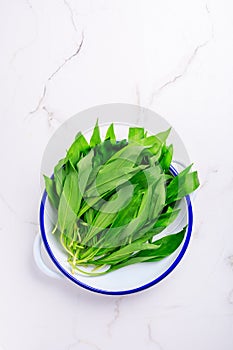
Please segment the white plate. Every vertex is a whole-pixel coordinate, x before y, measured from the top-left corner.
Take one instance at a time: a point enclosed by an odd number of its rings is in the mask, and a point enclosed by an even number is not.
[[[46,192],[44,192],[42,198],[40,209],[40,225],[41,233],[45,248],[54,264],[62,274],[77,284],[87,289],[100,293],[117,295],[133,293],[147,288],[157,283],[167,276],[177,265],[182,258],[186,250],[190,240],[192,229],[193,215],[191,202],[189,196],[183,199],[179,204],[181,209],[180,213],[176,220],[165,230],[156,237],[159,238],[169,233],[174,233],[178,232],[187,224],[186,233],[182,243],[176,251],[168,257],[158,262],[146,263],[141,263],[125,267],[105,275],[94,277],[85,276],[80,274],[71,275],[70,264],[67,261],[67,254],[63,249],[57,240],[56,236],[51,234],[55,220],[55,214],[47,198]],[[103,137],[110,123],[114,122],[116,135],[119,140],[127,137],[128,127],[134,125],[142,126],[152,134],[166,130],[170,125],[161,117],[149,110],[137,106],[124,104],[110,104],[94,107],[84,111],[71,118],[67,121],[58,129],[49,142],[44,155],[41,170],[42,174],[50,175],[53,171],[54,166],[59,159],[65,156],[65,150],[69,147],[78,131],[81,131],[89,139],[91,132],[98,116],[101,131]],[[167,141],[174,144],[174,157],[177,161],[176,168],[180,162],[181,167],[189,165],[189,158],[186,150],[180,138],[173,129]],[[176,171],[173,166],[171,170],[175,173]]]

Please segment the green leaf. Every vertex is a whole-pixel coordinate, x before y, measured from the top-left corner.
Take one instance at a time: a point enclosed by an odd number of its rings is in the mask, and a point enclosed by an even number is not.
[[[116,142],[116,138],[114,130],[114,127],[113,122],[109,127],[106,134],[105,139],[105,140],[109,140],[108,139],[113,143],[115,144]]]
[[[111,228],[120,227],[114,231],[113,239],[110,239],[110,235],[111,231],[106,235],[107,239],[106,246],[116,246],[120,245],[127,240],[129,241],[134,239],[135,232],[139,232],[143,226],[150,218],[158,215],[162,209],[162,204],[165,198],[165,190],[162,190],[159,186],[160,177],[158,177],[160,173],[160,167],[155,167],[153,168],[144,170],[144,175],[146,179],[145,187],[142,192],[139,185],[135,189],[135,193],[129,205],[132,209],[125,208],[125,213],[119,212],[112,225]],[[131,212],[135,214],[132,216],[127,214]],[[155,191],[155,186],[158,185],[157,191]],[[162,181],[161,186],[162,188]]]
[[[67,151],[66,160],[69,160],[73,166],[77,166],[76,165],[80,159],[82,154],[86,155],[88,152],[90,148],[85,138],[80,131],[76,136],[75,140]]]
[[[192,165],[188,167],[176,176],[174,178],[167,187],[167,196],[166,203],[169,204],[175,201],[179,200],[185,196],[191,193],[198,188],[199,184],[198,176],[196,171],[191,173],[189,173],[190,170]]]
[[[128,266],[132,264],[144,262],[153,262],[161,260],[175,252],[182,242],[184,238],[186,230],[186,226],[183,230],[178,233],[166,236],[152,243],[154,245],[159,247],[157,249],[153,249],[143,250],[138,253],[137,253],[132,257],[122,262],[117,263],[112,265],[109,271],[113,271],[123,267]]]
[[[134,243],[129,244],[126,246],[117,250],[118,251],[114,252],[105,258],[100,259],[102,265],[103,264],[113,264],[125,259],[128,258],[131,254],[137,252],[135,251],[154,250],[159,248],[159,245],[158,245],[147,243],[134,242]]]
[[[130,240],[136,231],[140,230],[140,229],[146,222],[147,221],[150,207],[152,195],[153,195],[153,189],[151,185],[150,185],[144,194],[138,211],[137,217],[132,220],[128,225],[123,228],[122,229],[117,239],[118,239],[118,245],[122,243],[126,240]]]
[[[163,176],[161,175],[153,186],[153,192],[150,205],[148,219],[151,220],[156,219],[161,212],[163,208],[165,205],[166,194],[165,189],[165,181]]]
[[[82,197],[85,192],[87,185],[89,177],[92,171],[92,167],[94,155],[94,151],[92,150],[91,150],[86,157],[82,158],[79,162],[77,166],[78,170],[78,186],[80,190]]]
[[[92,148],[101,143],[100,131],[99,128],[98,124],[98,120],[97,119],[96,124],[94,128],[93,133],[90,140],[90,147]]]
[[[135,188],[134,191],[132,198],[127,207],[121,209],[112,223],[111,228],[121,227],[121,228],[129,223],[136,217],[137,217],[138,211],[140,207],[142,199],[143,193]]]
[[[158,133],[155,135],[163,144],[165,144],[168,137],[171,131],[171,128],[167,129],[166,131]]]
[[[88,179],[88,183],[87,186],[88,186],[95,180],[98,173],[100,169],[111,157],[114,154],[119,150],[123,148],[126,144],[126,140],[121,141],[116,144],[112,144],[111,140],[105,140],[105,141],[98,145],[93,149],[94,153],[92,164],[93,169]]]
[[[175,234],[168,235],[160,239],[153,242],[154,246],[155,245],[160,247],[155,251],[153,250],[141,251],[137,253],[137,257],[147,257],[151,261],[157,261],[170,255],[179,247],[182,242],[184,238],[187,227],[184,227],[181,231]]]
[[[110,248],[117,247],[121,244],[121,240],[119,235],[121,235],[122,230],[126,228],[129,223],[137,217],[138,211],[140,207],[143,194],[142,192],[137,190],[135,187],[133,195],[126,207],[120,209],[111,224],[110,228],[105,232],[104,236],[104,240],[101,244],[106,248]],[[125,191],[123,186],[123,189],[124,193]]]
[[[173,145],[169,145],[168,147],[164,146],[164,152],[163,152],[161,157],[159,161],[161,166],[164,171],[164,172],[168,172],[168,171],[170,167],[173,155]]]
[[[170,225],[177,217],[180,212],[180,209],[174,209],[170,207],[168,207],[167,211],[159,216],[159,217],[156,221],[153,226],[153,228],[160,228],[164,229]]]
[[[96,214],[97,213],[95,209],[91,208],[90,208],[85,212],[84,216],[85,222],[89,225],[91,225],[93,222],[94,218]]]
[[[63,190],[59,204],[58,211],[58,222],[61,233],[65,234],[70,237],[72,237],[74,226],[77,220],[77,214],[79,210],[81,201],[81,196],[79,191],[78,180],[78,174],[73,169],[67,176],[65,181]]]
[[[56,192],[55,184],[54,180],[44,175],[43,175],[45,183],[45,186],[47,194],[52,206],[58,209],[59,200],[58,196]]]
[[[67,170],[65,166],[67,162],[67,161],[65,158],[60,160],[59,161],[55,167],[54,170],[54,179],[55,183],[56,191],[58,195],[58,197],[60,197],[62,192],[65,179],[67,174]]]
[[[85,194],[85,198],[92,197],[101,196],[107,192],[111,191],[123,184],[133,177],[133,176],[144,168],[144,166],[132,167],[130,162],[128,162],[129,166],[121,167],[122,162],[116,160],[115,162],[104,166],[100,170],[96,178],[96,180],[87,190]],[[126,161],[125,164],[126,166]]]
[[[145,152],[145,147],[141,145],[129,144],[128,145],[124,147],[117,152],[113,154],[109,160],[107,161],[107,165],[108,164],[114,161],[118,161],[118,166],[125,166],[125,164],[129,165],[129,163],[131,163],[130,166],[138,165],[140,162],[140,160],[144,154],[143,152]]]
[[[138,186],[142,189],[147,189],[150,183],[151,184],[155,184],[158,180],[159,179],[161,174],[161,170],[159,166],[157,165],[158,166],[148,167],[137,173],[132,177],[130,181],[134,184]]]
[[[144,128],[136,127],[130,127],[129,130],[128,134],[128,138],[129,142],[136,142],[142,139],[143,137],[144,139]]]
[[[137,141],[137,143],[143,146],[145,150],[144,151],[144,155],[151,157],[154,155],[158,156],[154,159],[154,163],[159,157],[160,156],[163,144],[159,138],[158,138],[154,135],[150,136],[149,136]]]
[[[159,146],[161,145],[161,141],[154,135],[150,135],[152,136],[148,136],[144,138],[139,141],[140,144],[146,147],[151,147],[155,144],[158,144]]]
[[[118,194],[116,193],[112,195],[111,200],[104,202],[95,218],[95,219],[86,236],[83,241],[83,244],[85,244],[101,231],[110,225],[118,213],[119,209],[119,202],[114,199],[116,199]],[[130,199],[130,192],[128,191],[124,191],[125,196],[121,196],[121,205],[124,206]]]
[[[174,209],[170,207],[168,207],[167,212],[163,213],[157,218],[150,221],[147,221],[145,225],[139,230],[136,232],[133,238],[134,242],[136,240],[140,240],[140,242],[145,242],[161,232],[174,221],[177,217],[180,211],[180,209]]]

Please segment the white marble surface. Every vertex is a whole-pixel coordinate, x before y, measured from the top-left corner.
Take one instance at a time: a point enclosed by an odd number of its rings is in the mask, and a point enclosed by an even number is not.
[[[233,5],[231,0],[188,0],[64,0],[0,0],[0,88],[1,148],[0,233],[1,237],[0,252],[1,297],[0,302],[0,349],[49,350],[135,349],[174,350],[178,349],[229,350],[233,349],[233,238],[231,220],[233,205],[233,175],[232,146],[233,124]],[[32,258],[32,244],[38,229],[37,213],[40,195],[39,175],[41,159],[48,140],[59,125],[77,112],[92,106],[110,102],[124,102],[138,104],[152,109],[168,119],[183,139],[199,172],[202,185],[195,200],[195,227],[191,244],[185,258],[170,276],[156,286],[142,293],[121,297],[106,297],[86,291],[68,282],[52,280],[39,272]]]

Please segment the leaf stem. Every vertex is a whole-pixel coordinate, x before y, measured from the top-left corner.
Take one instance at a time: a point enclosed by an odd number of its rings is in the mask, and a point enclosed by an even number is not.
[[[67,247],[64,242],[63,237],[64,236],[62,232],[60,236],[60,241],[64,249],[72,256],[74,256],[74,255]]]
[[[58,223],[57,222],[53,229],[51,233],[54,234],[55,234],[56,231],[58,227]]]

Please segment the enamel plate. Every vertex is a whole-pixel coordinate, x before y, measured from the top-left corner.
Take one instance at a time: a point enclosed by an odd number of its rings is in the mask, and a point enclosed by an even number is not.
[[[117,139],[127,138],[127,135],[129,126],[140,126],[145,128],[149,134],[155,134],[171,127],[168,122],[154,112],[138,106],[125,104],[107,104],[94,107],[79,113],[62,124],[52,137],[47,145],[42,162],[41,169],[42,200],[40,206],[40,218],[39,216],[41,235],[45,249],[58,272],[51,271],[50,276],[57,274],[62,275],[83,288],[99,293],[105,294],[116,295],[129,294],[143,290],[156,284],[167,276],[180,262],[188,246],[192,232],[193,216],[191,201],[189,195],[179,203],[180,211],[179,215],[173,223],[165,230],[155,237],[158,239],[168,234],[179,232],[183,227],[187,225],[186,233],[182,243],[176,251],[168,257],[158,262],[149,262],[132,265],[125,267],[102,276],[94,277],[85,276],[77,273],[72,274],[67,259],[67,255],[56,236],[51,233],[55,220],[55,214],[48,200],[44,187],[42,176],[43,174],[52,175],[53,169],[59,159],[63,158],[69,146],[73,141],[78,131],[81,131],[88,140],[91,134],[92,129],[98,117],[102,137],[104,135],[109,125],[113,122]],[[174,148],[174,162],[170,169],[174,175],[185,167],[190,164],[189,158],[183,143],[173,128],[167,142],[173,144]],[[49,268],[38,258],[39,254],[34,247],[34,254],[37,265],[48,274]]]

